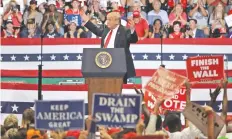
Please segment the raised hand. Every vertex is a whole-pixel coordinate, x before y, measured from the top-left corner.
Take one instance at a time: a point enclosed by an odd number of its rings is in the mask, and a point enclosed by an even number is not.
[[[90,19],[89,18],[85,13],[83,9],[80,11],[80,15],[83,21],[86,22]]]
[[[112,139],[112,137],[108,134],[106,130],[102,130],[101,129],[100,134],[101,139]]]
[[[88,131],[81,131],[80,134],[79,139],[87,139],[88,137]]]
[[[221,87],[219,85],[214,91],[213,94],[211,89],[210,88],[210,93],[211,101],[214,102],[216,101],[217,97],[221,91]]]
[[[142,96],[142,100],[144,100],[144,94],[142,90],[140,90],[142,89],[138,90],[135,85],[134,88],[134,89],[137,94]]]

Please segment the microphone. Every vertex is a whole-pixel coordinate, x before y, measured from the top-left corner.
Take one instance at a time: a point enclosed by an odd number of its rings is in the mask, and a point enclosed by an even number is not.
[[[160,37],[163,37],[164,28],[163,25],[160,29],[159,33]]]
[[[44,35],[42,32],[40,35],[41,45],[40,57],[41,55],[40,60],[40,64],[38,66],[38,100],[42,100],[43,99],[42,92],[42,77],[43,79],[42,74],[42,68],[43,64],[42,66],[43,62],[43,59],[42,61],[43,57],[43,41]]]

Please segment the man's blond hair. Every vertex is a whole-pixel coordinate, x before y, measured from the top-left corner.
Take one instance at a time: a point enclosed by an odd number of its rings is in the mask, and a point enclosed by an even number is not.
[[[107,17],[108,18],[110,18],[111,17],[116,19],[120,21],[121,17],[119,12],[112,12],[108,14]]]

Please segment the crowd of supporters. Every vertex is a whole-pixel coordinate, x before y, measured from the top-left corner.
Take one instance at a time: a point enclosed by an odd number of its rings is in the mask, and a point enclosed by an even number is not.
[[[135,23],[135,29],[140,40],[147,38],[217,38],[232,38],[232,30],[226,21],[231,19],[232,9],[232,0],[9,0],[1,2],[2,9],[1,18],[1,38],[40,38],[42,33],[45,38],[94,38],[99,37],[94,34],[84,27],[80,14],[81,12],[85,12],[90,18],[90,19],[96,26],[104,28],[107,13],[110,11],[116,11],[121,13],[121,24],[125,26],[132,22]]]
[[[227,91],[227,80],[224,80],[221,85],[216,88],[214,92],[210,92],[211,101],[208,106],[204,106],[204,109],[208,118],[207,117],[208,133],[208,137],[192,123],[187,119],[185,119],[185,125],[181,124],[180,112],[172,112],[168,111],[163,115],[159,115],[159,109],[165,100],[161,98],[156,103],[153,111],[149,111],[146,106],[144,102],[142,102],[142,114],[140,119],[137,124],[135,128],[109,128],[102,126],[97,126],[95,133],[92,131],[91,133],[91,122],[94,122],[93,118],[89,115],[85,122],[85,129],[81,130],[77,130],[63,131],[59,130],[55,131],[44,131],[36,129],[35,128],[34,110],[30,109],[26,109],[23,113],[22,119],[22,123],[17,122],[20,120],[13,114],[7,116],[1,126],[1,139],[51,139],[49,138],[57,139],[138,139],[145,136],[152,135],[153,139],[214,139],[218,138],[223,139],[231,139],[232,127],[232,119],[227,117],[228,104]],[[222,110],[221,117],[226,124],[224,125],[219,134],[218,137],[213,137],[214,133],[214,128],[210,127],[214,125],[214,110],[209,106],[213,106],[216,101],[221,89],[223,87],[223,95]],[[190,98],[190,84],[186,82],[186,90],[187,98]],[[134,90],[142,96],[143,92],[136,89]],[[191,101],[187,99],[187,106]]]

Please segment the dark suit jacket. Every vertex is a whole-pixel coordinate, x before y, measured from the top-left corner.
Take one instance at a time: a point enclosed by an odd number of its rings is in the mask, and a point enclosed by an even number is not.
[[[196,32],[195,38],[205,38],[205,34],[204,34],[203,30],[197,29]]]
[[[130,43],[135,43],[139,40],[138,39],[137,35],[135,31],[134,32],[132,35],[131,32],[129,29],[127,29],[121,25],[120,25],[116,34],[114,46],[114,48],[124,48],[125,50],[126,56],[127,70],[127,74],[125,77],[126,79],[132,77],[133,77],[137,74],[135,74],[135,70],[132,57],[129,49],[130,45]],[[103,29],[102,30],[97,27],[92,23],[89,20],[85,25],[89,30],[98,36],[102,37],[101,38],[101,46],[103,49],[104,45],[104,40],[107,35],[109,31],[109,30],[107,27]],[[125,83],[125,80],[124,81]]]

